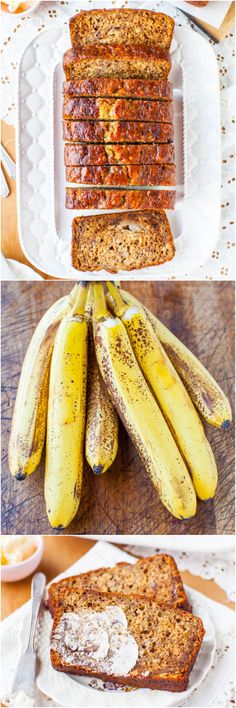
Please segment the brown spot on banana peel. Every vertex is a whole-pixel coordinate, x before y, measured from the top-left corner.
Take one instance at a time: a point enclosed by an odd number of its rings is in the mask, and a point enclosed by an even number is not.
[[[196,407],[209,424],[227,431],[232,420],[232,414],[230,404],[224,392],[204,366],[192,352],[147,308],[134,297],[124,290],[121,290],[122,297],[128,305],[138,305],[142,307],[152,325],[155,334],[157,338],[162,344],[167,354],[175,367]]]
[[[118,448],[118,421],[117,414],[100,373],[96,357],[92,334],[90,331],[89,344],[88,386],[87,391],[87,412],[85,442],[85,456],[94,474],[98,475],[107,471],[111,466],[116,456]]]
[[[130,345],[128,337],[125,333],[122,343],[122,347],[118,347],[114,341],[113,356],[110,360],[110,353],[102,339],[102,323],[94,327],[95,343],[102,374],[114,404],[124,425],[133,441],[155,487],[159,492],[162,502],[174,516],[178,518],[187,517],[180,510],[179,503],[180,499],[182,508],[191,509],[190,517],[196,513],[196,496],[190,477],[175,443],[168,432],[168,428],[138,366]],[[136,419],[130,420],[126,404],[118,389],[125,382],[129,371],[129,367],[136,365],[138,374],[135,384],[135,396],[139,389],[142,394],[140,402],[144,406],[149,405],[151,411],[147,418],[154,421],[158,415],[162,428],[161,441],[158,454],[162,457],[162,463],[157,463],[158,455],[155,462],[156,453],[154,449],[160,436],[159,427],[152,445],[150,441],[148,454],[143,439],[139,420],[139,431],[137,427]],[[171,477],[168,477],[169,493],[175,497],[175,502],[179,511],[174,510],[170,500],[167,495],[167,487],[165,490],[164,473],[161,469],[165,455],[164,448],[170,457]],[[121,366],[126,362],[126,371],[121,372],[118,363],[120,382],[117,386],[114,379],[113,363],[118,361],[118,348],[120,356]],[[186,486],[185,493],[180,494],[180,481]],[[181,481],[181,466],[183,470],[183,478]],[[168,470],[168,459],[164,465]],[[131,418],[134,414],[134,408]]]

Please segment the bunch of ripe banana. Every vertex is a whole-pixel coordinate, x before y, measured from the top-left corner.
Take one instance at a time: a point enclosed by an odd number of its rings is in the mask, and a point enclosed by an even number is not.
[[[82,283],[74,286],[70,294],[54,303],[41,319],[30,342],[23,365],[15,405],[9,447],[9,463],[11,474],[18,480],[23,480],[39,466],[46,437],[45,498],[48,518],[52,527],[60,529],[67,527],[75,516],[80,503],[84,454],[95,475],[103,473],[113,464],[118,448],[118,413],[137,450],[164,506],[178,519],[186,519],[195,515],[197,506],[196,496],[203,501],[214,497],[217,484],[217,471],[214,456],[197,411],[211,424],[219,428],[227,429],[232,419],[230,404],[222,390],[200,362],[152,313],[127,292],[108,282],[106,295],[103,283]]]

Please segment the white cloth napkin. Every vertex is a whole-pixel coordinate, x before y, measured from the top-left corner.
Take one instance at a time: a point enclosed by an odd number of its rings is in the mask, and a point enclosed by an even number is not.
[[[28,266],[17,261],[12,259],[6,259],[1,253],[1,280],[20,280],[24,281],[29,280],[43,280],[42,276],[41,276]]]
[[[233,612],[224,606],[204,597],[204,603],[215,628],[217,643],[217,648],[213,666],[204,681],[199,687],[185,702],[179,705],[191,706],[195,708],[204,708],[212,706],[223,708],[228,708],[233,689],[234,661],[233,649],[234,643],[234,631]],[[2,622],[2,635],[3,639],[2,648],[2,700],[4,704],[10,693],[15,669],[20,650],[19,638],[23,620],[27,613],[29,606],[28,602]],[[59,577],[74,574],[106,565],[112,565],[119,561],[127,561],[134,563],[135,559],[111,544],[99,541],[90,551]],[[37,689],[36,698],[38,708],[42,706],[59,705],[50,701]],[[203,600],[203,596],[193,591],[195,596]],[[87,708],[93,708],[90,703]],[[191,572],[191,564],[188,568]]]

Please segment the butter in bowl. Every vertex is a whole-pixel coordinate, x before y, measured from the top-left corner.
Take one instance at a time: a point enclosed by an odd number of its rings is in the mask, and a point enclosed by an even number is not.
[[[44,549],[44,542],[42,537],[38,535],[24,536],[12,536],[1,536],[1,580],[4,582],[16,582],[32,574],[37,568],[41,561]]]

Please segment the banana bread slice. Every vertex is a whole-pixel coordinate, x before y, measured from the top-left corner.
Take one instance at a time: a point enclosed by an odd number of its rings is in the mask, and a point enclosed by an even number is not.
[[[135,78],[150,79],[167,80],[171,68],[170,57],[167,51],[152,47],[148,47],[135,45],[131,46],[125,45],[101,45],[97,44],[72,48],[66,51],[63,56],[63,66],[66,78],[68,80],[83,78],[115,77],[125,79]]]
[[[165,14],[142,9],[139,10],[135,9],[120,8],[108,10],[98,10],[82,11],[70,19],[70,29],[71,41],[73,46],[83,45],[100,44],[138,44],[158,45],[164,49],[168,49],[171,43],[174,27],[174,20]]]
[[[103,593],[87,590],[78,595],[72,611],[68,612],[61,607],[56,611],[51,637],[50,656],[53,668],[60,671],[93,677],[123,685],[178,692],[186,690],[190,674],[202,644],[205,630],[201,619],[180,610],[163,608],[153,600],[137,598],[113,593]]]
[[[110,121],[124,120],[131,121],[148,121],[166,123],[173,123],[173,102],[144,101],[132,99],[118,98],[97,98],[71,97],[65,96],[63,103],[63,119],[76,120],[82,119],[87,120],[93,120],[97,119],[101,120]]]
[[[103,592],[117,592],[127,595],[139,595],[153,599],[159,604],[169,607],[176,607],[187,610],[189,609],[189,602],[183,586],[180,574],[173,558],[166,554],[156,554],[153,556],[140,559],[134,564],[119,562],[113,567],[104,567],[74,576],[68,577],[51,584],[48,590],[48,607],[53,617],[57,608],[62,605],[68,611],[72,611],[76,601],[76,595],[86,589],[90,589]],[[147,214],[141,218],[139,214],[131,215],[132,223],[129,214],[123,216],[116,214],[99,216],[98,228],[104,229],[109,225],[119,229],[120,225],[128,227],[139,224],[148,230],[151,224],[151,216]],[[75,237],[80,227],[85,229],[84,237],[86,242],[86,234],[91,238],[93,234],[89,235],[89,224],[86,229],[87,221],[91,220],[95,226],[95,217],[81,218],[74,219]],[[160,219],[157,212],[153,219],[153,226],[158,227]],[[164,213],[162,218],[168,223]]]
[[[135,165],[174,164],[175,158],[174,143],[166,144],[111,144],[101,145],[65,144],[64,151],[64,161],[66,166],[93,165],[91,166],[102,165]]]
[[[146,211],[138,212],[132,211],[121,213],[100,214],[93,216],[75,218],[72,223],[72,264],[77,270],[86,271],[98,271],[103,269],[112,273],[117,273],[123,270],[127,271],[160,265],[174,258],[175,250],[173,239],[168,221],[164,211]],[[120,572],[115,574],[115,585],[109,585],[109,589],[115,590],[116,584],[119,589]],[[154,588],[159,592],[160,585],[156,577]],[[130,584],[126,585],[131,588],[135,583],[130,577]],[[133,566],[130,574],[133,575]],[[149,582],[147,578],[147,587]]]
[[[63,93],[69,96],[100,97],[122,97],[140,99],[158,100],[169,101],[173,99],[173,88],[171,82],[163,80],[127,79],[121,79],[101,77],[95,78],[65,81],[63,85]]]
[[[79,142],[98,143],[102,142],[107,143],[139,143],[158,142],[163,143],[172,142],[174,135],[173,125],[168,123],[124,121],[74,121],[68,120],[63,122],[63,139],[74,142]]]
[[[71,209],[122,209],[153,210],[174,209],[176,194],[174,190],[124,190],[120,189],[78,188],[67,187],[66,190],[66,208]]]
[[[80,184],[105,186],[154,186],[158,185],[169,186],[175,186],[176,182],[176,170],[174,165],[125,165],[119,166],[78,166],[66,168],[66,181]]]

